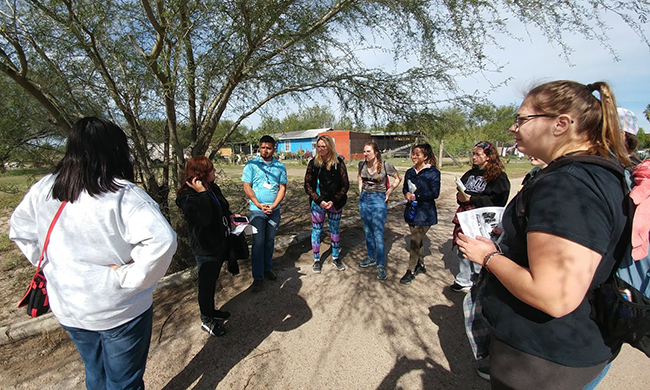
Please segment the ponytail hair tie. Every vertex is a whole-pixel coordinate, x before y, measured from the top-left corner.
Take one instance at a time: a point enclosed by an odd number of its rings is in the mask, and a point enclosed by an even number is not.
[[[590,91],[591,92],[592,92],[596,91],[596,87],[592,84],[588,84],[586,85],[587,87]]]

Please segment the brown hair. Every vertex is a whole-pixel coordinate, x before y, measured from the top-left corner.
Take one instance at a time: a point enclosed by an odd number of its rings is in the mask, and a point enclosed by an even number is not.
[[[370,141],[366,143],[365,142],[364,146],[371,146],[376,154],[376,164],[377,180],[381,179],[380,178],[380,173],[383,166],[383,161],[381,157],[381,153],[376,142],[372,141]]]
[[[616,104],[613,92],[605,82],[598,82],[586,85],[572,81],[564,80],[559,80],[540,85],[532,89],[527,95],[525,100],[537,111],[554,115],[569,114],[574,118],[577,124],[577,133],[586,135],[591,145],[586,154],[597,155],[608,158],[614,155],[624,166],[630,166],[631,164],[625,148],[624,140],[620,133],[620,127]],[[593,91],[599,91],[600,100],[593,95]]]
[[[639,144],[639,141],[636,135],[626,132],[624,132],[625,140],[625,146],[628,153],[630,155],[634,154]]]
[[[488,159],[486,164],[485,171],[483,177],[485,181],[489,181],[495,179],[501,175],[501,173],[505,171],[505,167],[503,163],[500,158],[497,148],[491,143],[487,141],[480,141],[474,146],[482,149],[486,155]]]
[[[189,188],[187,182],[196,177],[199,180],[203,182],[206,189],[208,184],[207,177],[213,169],[213,164],[209,158],[203,155],[198,156],[194,156],[188,161],[184,171],[184,176],[183,185],[177,190],[177,194],[186,189]]]

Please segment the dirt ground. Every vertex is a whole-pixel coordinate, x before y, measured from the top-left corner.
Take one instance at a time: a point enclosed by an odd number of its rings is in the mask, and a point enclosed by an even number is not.
[[[154,300],[154,328],[145,380],[148,389],[487,389],[490,385],[475,374],[478,363],[473,360],[463,326],[462,295],[448,289],[458,268],[451,250],[451,220],[455,210],[453,176],[444,174],[443,191],[438,202],[439,224],[430,230],[425,241],[427,273],[419,276],[407,287],[398,283],[407,266],[408,228],[402,217],[403,207],[399,206],[389,211],[385,232],[389,280],[377,281],[375,269],[361,269],[356,265],[366,255],[362,224],[358,222],[342,230],[341,258],[348,269],[340,273],[330,262],[329,238],[322,246],[324,265],[321,275],[311,272],[312,255],[308,240],[276,252],[274,263],[279,279],[274,282],[265,281],[264,290],[254,295],[248,289],[252,281],[249,262],[241,262],[241,275],[234,277],[224,273],[219,280],[216,304],[233,314],[226,324],[228,335],[218,338],[210,337],[200,329],[195,282],[157,291]],[[84,366],[64,331],[58,330],[0,347],[0,389],[84,389]],[[641,353],[626,346],[600,388],[605,389],[647,388],[650,379],[649,360]],[[514,189],[521,179],[513,179]]]

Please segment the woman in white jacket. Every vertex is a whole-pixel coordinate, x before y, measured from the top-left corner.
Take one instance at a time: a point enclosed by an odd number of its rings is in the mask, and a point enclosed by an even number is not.
[[[150,342],[152,323],[152,293],[159,279],[165,274],[176,248],[176,234],[159,210],[157,203],[133,182],[134,178],[126,136],[120,127],[111,122],[91,116],[77,121],[70,132],[65,155],[54,172],[34,184],[11,216],[10,236],[32,264],[36,265],[50,223],[63,201],[67,202],[52,232],[42,268],[48,282],[47,287],[51,310],[74,342],[85,364],[86,386],[90,389],[144,389],[143,377]]]

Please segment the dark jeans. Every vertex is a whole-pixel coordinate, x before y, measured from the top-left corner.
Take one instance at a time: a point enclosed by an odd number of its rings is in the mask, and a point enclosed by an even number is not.
[[[198,300],[201,317],[201,321],[205,322],[214,317],[215,303],[215,295],[216,285],[224,260],[222,259],[215,258],[217,257],[196,255],[195,258],[197,263],[198,275]]]
[[[108,389],[144,389],[144,383],[143,379],[152,332],[152,319],[153,307],[150,307],[147,311],[130,321],[112,329],[101,331],[93,331],[77,328],[62,326],[68,333],[74,343],[84,363],[86,377],[85,382],[87,389]]]
[[[280,221],[280,208],[276,208],[269,216],[261,211],[250,211],[250,223],[259,231],[253,235],[251,252],[252,274],[254,279],[259,280],[264,279],[264,272],[271,269],[274,250],[274,242],[278,229]]]

